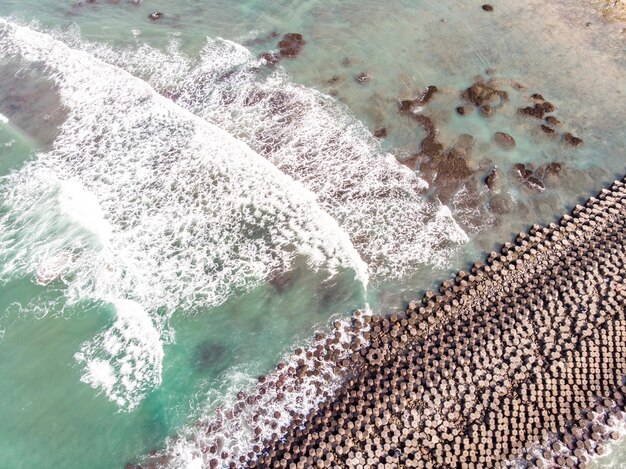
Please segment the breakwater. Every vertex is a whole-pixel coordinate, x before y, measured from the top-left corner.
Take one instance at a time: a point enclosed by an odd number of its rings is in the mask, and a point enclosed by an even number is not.
[[[585,467],[592,456],[606,451],[604,442],[622,437],[615,428],[625,421],[626,368],[626,177],[562,217],[559,224],[535,225],[496,252],[441,284],[439,292],[427,292],[420,302],[412,303],[402,315],[355,317],[351,329],[362,332],[365,343],[338,364],[345,372],[346,384],[302,419],[296,418],[285,432],[248,457],[248,467],[496,467],[513,462],[522,467]],[[302,360],[295,376],[316,374]]]

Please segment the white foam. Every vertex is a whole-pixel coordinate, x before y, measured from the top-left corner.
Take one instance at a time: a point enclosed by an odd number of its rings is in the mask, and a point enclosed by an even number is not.
[[[338,224],[319,205],[312,194],[231,135],[171,103],[140,80],[81,51],[74,50],[47,35],[0,19],[0,56],[15,56],[25,67],[41,63],[54,80],[68,115],[51,150],[2,180],[2,210],[0,214],[0,281],[44,271],[44,281],[60,280],[65,287],[67,303],[89,299],[113,304],[118,314],[112,326],[84,345],[76,359],[86,367],[83,380],[99,388],[125,409],[133,409],[160,379],[163,340],[169,317],[176,309],[192,313],[221,303],[234,293],[253,288],[274,273],[289,270],[296,256],[305,255],[310,266],[333,272],[350,267],[366,285],[367,268]],[[109,377],[113,369],[114,385]]]
[[[2,124],[6,124],[10,121],[9,120],[7,117],[0,113],[0,123]]]
[[[62,182],[59,194],[59,201],[61,212],[69,217],[72,221],[98,236],[101,243],[106,244],[112,233],[112,227],[106,220],[97,198],[94,194],[86,190],[77,179],[72,179]]]
[[[114,324],[93,339],[84,344],[75,356],[78,362],[85,364],[86,371],[81,380],[102,391],[122,408],[133,407],[151,387],[160,385],[162,362],[164,353],[160,333],[150,316],[137,302],[121,299],[113,300],[116,312],[116,318]]]
[[[146,45],[133,49],[116,50],[107,46],[83,42],[75,33],[63,36],[80,47],[145,79],[166,96],[171,97],[182,107],[232,133],[274,163],[280,170],[301,182],[316,195],[319,202],[342,226],[376,278],[382,280],[405,277],[421,265],[430,264],[440,267],[446,266],[454,251],[468,239],[450,213],[438,216],[439,204],[427,202],[422,193],[429,185],[413,171],[398,163],[393,155],[383,152],[368,130],[335,100],[309,88],[293,84],[279,67],[269,74],[262,60],[257,60],[244,46],[222,39],[208,39],[198,62],[181,53],[174,41],[166,54]]]

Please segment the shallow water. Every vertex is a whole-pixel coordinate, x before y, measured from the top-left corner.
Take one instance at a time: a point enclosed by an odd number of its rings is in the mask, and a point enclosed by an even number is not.
[[[0,55],[17,46],[23,56],[1,62],[0,137],[0,174],[12,174],[2,183],[3,216],[25,216],[3,257],[0,309],[1,390],[6,397],[0,405],[0,452],[7,467],[120,467],[163,445],[166,438],[191,426],[195,420],[271,369],[281,356],[322,328],[333,315],[344,316],[367,303],[374,311],[398,308],[451,271],[459,269],[530,223],[550,221],[603,184],[623,174],[626,167],[623,34],[617,25],[604,23],[591,7],[568,2],[503,4],[487,15],[476,2],[317,2],[145,2],[137,6],[124,1],[81,4],[0,0],[0,16],[52,35],[60,40],[51,56],[46,35],[34,54],[34,34],[0,40]],[[398,113],[398,99],[416,97],[430,84],[441,90],[422,112],[432,118],[446,147],[466,132],[475,138],[468,164],[475,174],[462,193],[451,196],[436,186],[425,190],[420,175],[396,164],[417,151],[424,132],[412,119]],[[459,93],[489,69],[511,98],[493,117],[458,116]],[[515,113],[536,91],[556,105],[560,132],[570,131],[586,141],[575,149],[540,131],[538,122]],[[563,161],[566,171],[538,194],[518,183],[511,168],[514,163],[540,164]],[[301,32],[307,42],[299,57],[269,69],[255,59],[259,53],[278,47],[270,32]],[[246,155],[224,189],[202,199],[193,215],[214,227],[213,236],[199,235],[186,206],[242,155]],[[509,213],[493,214],[493,197],[481,181],[495,165],[503,177],[500,195],[510,200]],[[251,196],[253,211],[224,219],[235,197]],[[511,133],[518,143],[513,151],[499,150],[491,141],[495,131]],[[202,258],[223,249],[223,260],[240,259],[240,263],[199,268]],[[267,115],[264,98],[288,94],[288,108]],[[108,224],[113,245],[105,256],[93,233]],[[45,285],[36,284],[43,260],[48,271],[63,270],[63,277]],[[267,93],[258,105],[243,106],[244,91]],[[207,158],[213,177],[194,158],[205,147],[216,148]],[[359,258],[368,264],[369,286],[366,294],[359,279]],[[80,253],[68,271],[58,247]],[[599,466],[612,467],[624,460],[620,447]],[[264,148],[266,134],[282,134],[273,152]],[[172,251],[167,236],[173,226],[183,234]],[[380,143],[367,132],[382,126],[390,132]],[[171,197],[162,197],[161,184],[175,183]],[[181,94],[174,104],[152,92]],[[353,80],[362,71],[372,78],[364,85]],[[154,23],[146,17],[158,9],[165,15]],[[113,272],[97,271],[104,258]],[[231,135],[213,132],[213,123]],[[240,95],[225,101],[227,90]],[[214,40],[220,37],[246,48]],[[148,83],[124,75],[123,69]],[[347,196],[335,190],[344,184]],[[60,184],[67,196],[58,198]]]

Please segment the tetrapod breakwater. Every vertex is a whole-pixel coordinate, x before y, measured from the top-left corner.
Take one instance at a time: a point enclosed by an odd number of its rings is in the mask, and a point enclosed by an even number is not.
[[[362,331],[363,345],[338,364],[345,370],[346,383],[306,416],[296,418],[283,434],[268,443],[245,462],[251,467],[428,467],[586,467],[592,457],[605,453],[607,441],[621,439],[626,417],[626,177],[562,217],[559,224],[535,225],[486,259],[441,284],[438,292],[430,291],[400,314],[354,317],[351,331]],[[295,372],[305,376],[307,369]]]

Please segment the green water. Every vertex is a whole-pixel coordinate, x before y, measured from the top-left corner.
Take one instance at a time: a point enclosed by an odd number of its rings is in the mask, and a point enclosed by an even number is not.
[[[569,173],[558,185],[540,194],[529,193],[510,182],[509,189],[519,204],[513,212],[490,221],[489,227],[468,231],[471,241],[442,268],[426,265],[398,280],[377,279],[366,296],[349,271],[331,279],[300,264],[279,282],[263,284],[216,307],[193,313],[176,310],[166,331],[161,381],[132,412],[126,412],[80,379],[83,373],[74,356],[84,343],[115,322],[115,310],[110,303],[86,301],[67,306],[60,284],[36,285],[32,274],[0,285],[0,467],[103,468],[120,467],[161,446],[166,438],[192,423],[216,403],[268,372],[284,353],[325,326],[333,315],[344,316],[367,303],[373,310],[398,308],[453,270],[466,267],[470,261],[531,222],[548,222],[603,184],[626,172],[624,119],[626,115],[623,39],[618,26],[604,23],[591,7],[564,0],[547,5],[538,1],[498,4],[492,16],[481,11],[479,2],[418,2],[260,1],[248,2],[146,1],[139,5],[103,1],[74,8],[70,2],[0,0],[0,16],[26,23],[36,20],[42,29],[74,30],[82,39],[131,49],[144,42],[164,50],[174,38],[183,53],[194,59],[208,37],[222,37],[247,45],[256,54],[276,47],[276,40],[256,41],[272,31],[302,33],[308,42],[299,58],[281,63],[294,81],[332,95],[369,128],[388,127],[391,135],[381,145],[397,156],[406,156],[417,149],[423,131],[397,113],[397,98],[413,96],[427,85],[436,84],[442,92],[427,109],[437,122],[442,142],[452,143],[460,133],[471,133],[477,141],[471,162],[478,167],[484,159],[504,169],[518,162],[540,164],[555,161],[566,162]],[[464,119],[450,111],[459,103],[458,94],[488,68],[494,68],[501,79],[518,82],[555,103],[565,128],[586,139],[583,147],[574,150],[543,136],[532,122],[514,117],[514,109],[526,103],[524,96],[511,91],[512,101],[505,111],[486,121],[476,114]],[[0,124],[0,174],[5,175],[50,146],[56,123],[40,122],[23,112],[19,119]],[[518,147],[512,152],[502,152],[489,143],[496,130],[515,134]],[[623,444],[598,467],[618,467],[625,460]],[[373,79],[366,85],[358,85],[352,77],[366,71]],[[146,16],[156,10],[166,13],[163,19],[153,23]],[[327,82],[333,76],[341,77],[335,84]]]

